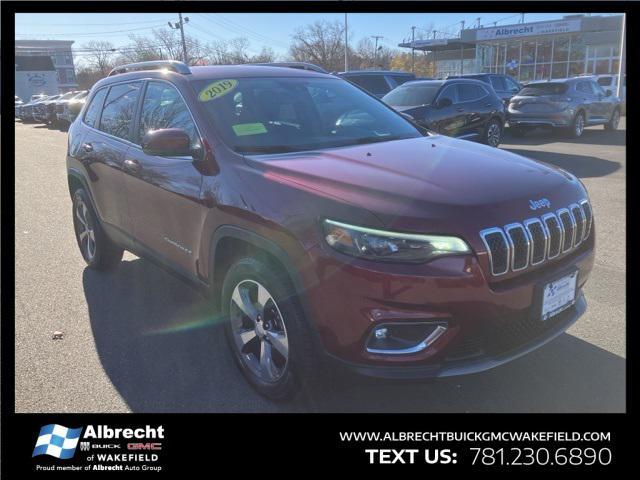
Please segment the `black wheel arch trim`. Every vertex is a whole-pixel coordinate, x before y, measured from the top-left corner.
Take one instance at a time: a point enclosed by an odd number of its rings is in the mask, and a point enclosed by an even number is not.
[[[293,285],[296,294],[308,324],[315,335],[314,336],[318,346],[322,347],[322,351],[324,351],[319,332],[314,320],[308,301],[306,297],[304,285],[300,277],[298,270],[293,263],[284,249],[272,240],[250,230],[241,227],[230,225],[222,225],[217,228],[211,238],[209,252],[209,260],[208,283],[210,288],[214,288],[216,281],[214,264],[217,248],[221,240],[228,238],[232,238],[246,242],[274,256],[283,266]]]
[[[92,193],[87,181],[84,176],[78,169],[72,168],[68,168],[67,172],[68,182],[72,178],[79,181],[82,184],[83,188],[87,194],[92,205],[93,210],[99,218],[99,215]],[[73,195],[71,189],[69,192],[73,199]],[[98,218],[100,222],[103,219]]]

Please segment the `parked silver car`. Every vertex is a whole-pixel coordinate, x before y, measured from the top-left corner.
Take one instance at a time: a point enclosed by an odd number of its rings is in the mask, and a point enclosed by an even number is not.
[[[595,77],[578,77],[574,78],[529,83],[515,96],[510,100],[508,108],[508,121],[511,133],[516,136],[522,136],[529,130],[536,127],[564,128],[571,137],[580,137],[583,133],[585,127],[593,125],[604,125],[605,129],[614,130],[618,127],[621,112],[620,101],[610,90],[605,91],[597,82]]]

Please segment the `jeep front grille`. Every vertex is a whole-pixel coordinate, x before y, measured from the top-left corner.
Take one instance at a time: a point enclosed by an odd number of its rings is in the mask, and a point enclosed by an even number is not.
[[[530,218],[521,223],[511,223],[501,227],[493,227],[482,230],[480,234],[488,253],[491,274],[496,277],[511,271],[517,272],[525,269],[529,266],[537,265],[574,249],[587,239],[590,233],[592,222],[592,212],[587,199],[580,202],[561,209],[554,213],[548,213],[539,218]]]

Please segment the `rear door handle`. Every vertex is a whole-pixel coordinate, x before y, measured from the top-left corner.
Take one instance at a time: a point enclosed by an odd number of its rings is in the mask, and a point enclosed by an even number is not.
[[[463,107],[458,107],[457,106],[456,111],[460,112],[464,112],[465,111]]]
[[[90,143],[83,143],[82,148],[85,152],[92,152],[93,150],[93,145]]]
[[[125,159],[123,163],[124,168],[128,171],[132,173],[138,173],[140,169],[140,164],[137,160],[129,159]]]

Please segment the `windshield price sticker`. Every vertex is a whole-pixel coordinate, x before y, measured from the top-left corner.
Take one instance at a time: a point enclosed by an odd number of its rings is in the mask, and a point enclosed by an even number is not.
[[[198,98],[202,102],[207,102],[221,97],[234,90],[237,86],[237,80],[233,79],[225,79],[214,82],[210,84],[201,91]]]

